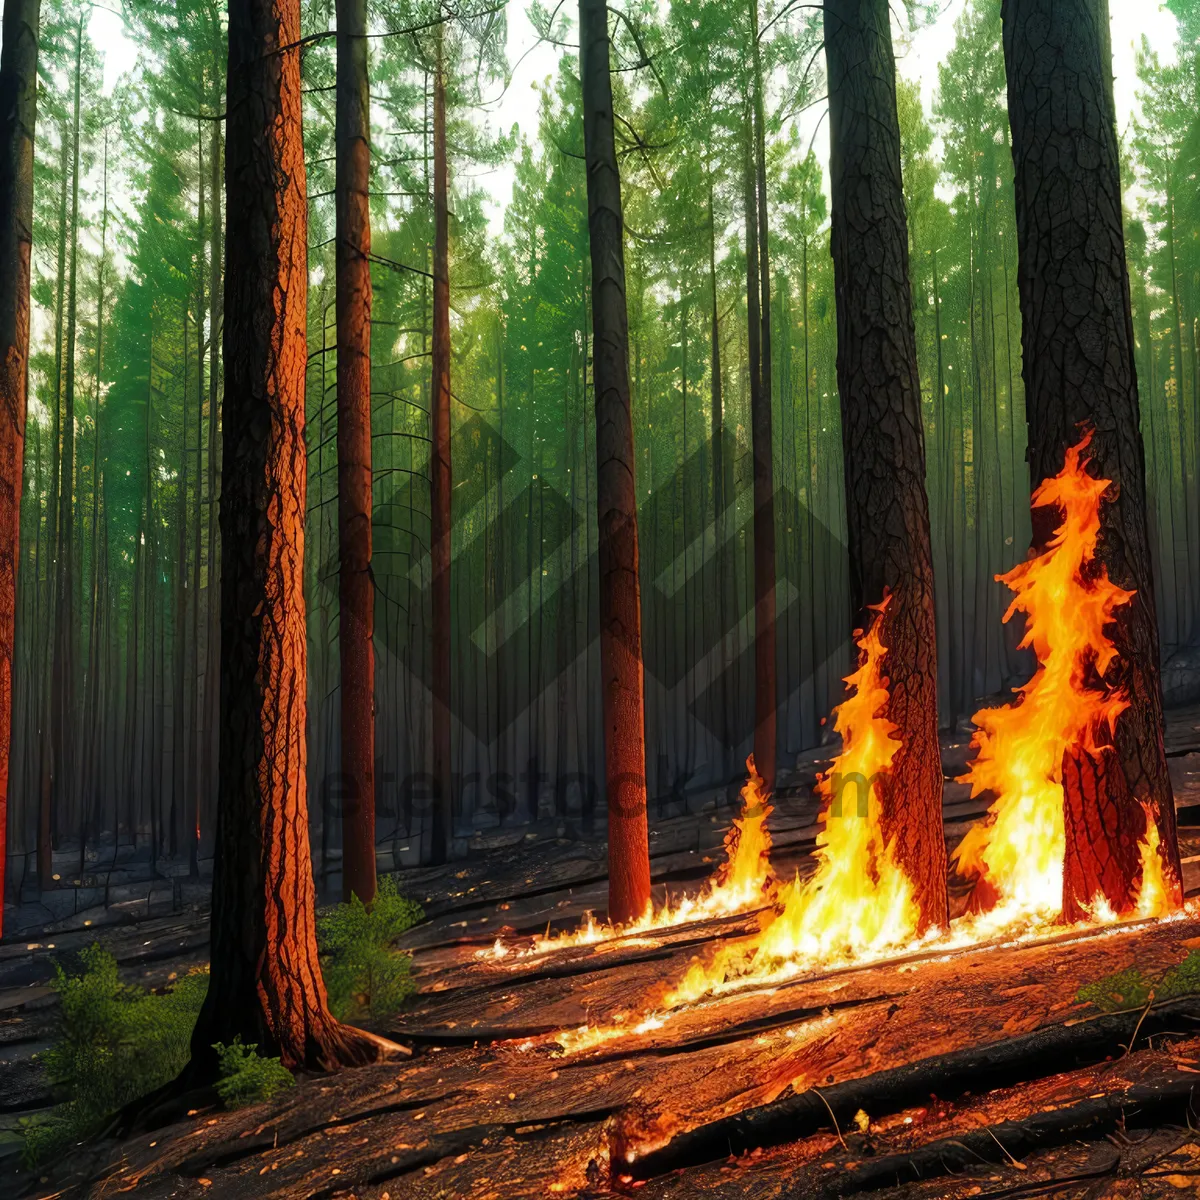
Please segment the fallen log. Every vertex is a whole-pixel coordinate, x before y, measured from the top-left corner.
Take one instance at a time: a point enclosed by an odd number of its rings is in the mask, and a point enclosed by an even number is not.
[[[641,1114],[634,1113],[626,1123],[617,1122],[610,1138],[612,1156],[634,1178],[643,1179],[808,1136],[833,1123],[841,1129],[852,1124],[856,1113],[863,1110],[874,1116],[896,1112],[936,1095],[945,1097],[1000,1088],[1061,1073],[1066,1065],[1084,1065],[1101,1060],[1126,1046],[1135,1032],[1147,1038],[1176,1029],[1180,1018],[1200,1021],[1200,996],[1186,996],[1157,1005],[1048,1026],[1009,1040],[979,1045],[923,1059],[819,1089],[815,1088],[690,1129],[671,1138],[666,1144],[643,1152]]]

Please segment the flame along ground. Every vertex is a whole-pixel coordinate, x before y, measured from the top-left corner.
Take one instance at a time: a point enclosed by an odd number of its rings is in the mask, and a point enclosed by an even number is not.
[[[660,909],[649,908],[642,918],[620,926],[597,922],[590,912],[583,926],[566,933],[536,937],[531,947],[514,952],[526,956],[574,946],[585,946],[660,931],[699,919],[732,915],[760,908],[772,899],[777,884],[770,868],[771,835],[765,821],[773,810],[763,795],[763,781],[756,771],[752,754],[747,760],[748,778],[740,793],[742,806],[724,840],[725,859],[697,895],[666,902]],[[515,951],[500,938],[484,956],[501,959]]]
[[[1024,645],[1034,649],[1039,668],[1010,704],[976,713],[976,756],[965,777],[976,795],[989,788],[998,795],[985,820],[970,831],[956,853],[959,869],[986,883],[977,889],[992,905],[953,921],[950,929],[916,936],[917,914],[910,885],[881,831],[873,782],[864,813],[837,813],[847,779],[876,781],[888,771],[899,744],[895,727],[882,715],[888,698],[881,627],[886,597],[870,629],[859,641],[860,665],[846,680],[850,692],[836,714],[844,747],[819,787],[825,802],[814,876],[781,889],[776,914],[755,937],[720,946],[708,960],[696,960],[682,979],[637,1014],[624,1014],[609,1025],[564,1031],[553,1038],[567,1054],[662,1026],[674,1009],[728,989],[776,982],[813,970],[872,961],[922,949],[950,951],[996,940],[1009,943],[1060,932],[1064,843],[1061,761],[1066,750],[1079,747],[1092,754],[1110,753],[1097,739],[1103,727],[1110,731],[1128,702],[1117,690],[1088,682],[1091,666],[1100,680],[1117,654],[1104,629],[1131,595],[1094,568],[1101,501],[1111,483],[1086,471],[1089,434],[1066,454],[1063,470],[1036,490],[1033,504],[1057,506],[1063,517],[1046,550],[999,578],[1017,593],[1004,620],[1020,610],[1027,618]],[[1172,906],[1158,851],[1159,829],[1147,808],[1147,831],[1140,845],[1142,876],[1134,917],[1168,917]],[[1118,917],[1099,902],[1093,908],[1091,925],[1111,924]]]

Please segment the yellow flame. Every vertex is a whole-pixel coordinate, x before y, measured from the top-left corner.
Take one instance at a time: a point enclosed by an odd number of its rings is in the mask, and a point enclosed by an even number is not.
[[[881,626],[888,602],[885,597],[869,630],[857,643],[862,655],[858,669],[846,678],[849,696],[836,710],[835,730],[842,736],[842,751],[818,785],[825,802],[816,846],[817,872],[807,881],[794,880],[784,892],[782,912],[764,931],[755,957],[758,965],[773,960],[830,960],[858,956],[907,943],[916,936],[919,914],[911,881],[896,859],[893,844],[885,839],[878,782],[889,773],[901,744],[895,725],[882,715],[889,699],[883,664],[887,649],[882,640]]]
[[[1111,482],[1091,476],[1086,469],[1089,434],[1066,454],[1063,470],[1036,489],[1033,507],[1056,505],[1062,518],[1046,550],[998,578],[1016,593],[1004,620],[1021,611],[1027,618],[1022,647],[1032,647],[1038,660],[1038,670],[1010,705],[976,712],[975,757],[962,779],[972,784],[972,797],[989,790],[997,795],[986,820],[971,828],[954,854],[959,870],[983,883],[977,890],[1006,921],[1057,916],[1062,906],[1064,835],[1062,768],[1064,752],[1074,748],[1097,754],[1105,752],[1096,742],[1102,726],[1110,729],[1129,702],[1118,689],[1097,689],[1087,681],[1091,665],[1103,677],[1117,650],[1105,631],[1117,609],[1134,595],[1110,582],[1105,568],[1094,566],[1100,528],[1099,505]]]
[[[773,809],[751,754],[746,763],[748,777],[740,792],[741,810],[724,839],[725,858],[697,895],[668,900],[660,909],[649,908],[640,919],[621,925],[597,922],[590,911],[580,928],[564,933],[536,937],[525,955],[600,943],[643,933],[660,931],[699,919],[735,915],[758,907],[770,900],[776,884],[770,868],[771,835],[766,822]],[[508,956],[511,948],[499,938],[491,949],[480,952],[480,956],[498,959]]]
[[[1157,822],[1153,811],[1149,805],[1143,804],[1146,818],[1146,832],[1139,845],[1140,858],[1142,870],[1136,909],[1138,916],[1144,918],[1158,918],[1168,916],[1174,911],[1173,892],[1167,881],[1160,852],[1160,836]]]

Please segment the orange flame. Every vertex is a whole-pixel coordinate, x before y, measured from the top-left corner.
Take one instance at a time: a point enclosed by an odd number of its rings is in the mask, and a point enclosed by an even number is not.
[[[807,880],[794,879],[781,893],[781,909],[757,936],[743,947],[720,946],[711,958],[695,960],[682,979],[664,995],[661,1007],[668,1009],[697,1000],[725,983],[732,975],[740,980],[784,977],[808,966],[876,957],[917,940],[919,913],[911,884],[882,828],[879,783],[886,776],[901,745],[895,725],[882,714],[890,697],[882,666],[887,651],[880,629],[890,596],[872,608],[877,615],[870,629],[857,642],[861,655],[858,668],[845,679],[849,696],[835,711],[835,728],[842,738],[842,750],[817,787],[825,802],[816,844],[817,871]]]
[[[580,927],[574,931],[534,938],[531,954],[575,946],[592,945],[639,934],[656,932],[703,918],[730,916],[759,907],[769,900],[776,885],[770,867],[771,834],[765,822],[773,810],[751,755],[746,762],[748,777],[740,793],[742,808],[724,839],[725,858],[698,894],[667,901],[660,909],[649,908],[641,918],[620,926],[598,922],[590,912]],[[511,948],[499,939],[490,950],[481,952],[482,957],[505,958]]]
[[[1160,918],[1171,914],[1175,909],[1173,898],[1175,889],[1168,884],[1160,850],[1160,834],[1152,807],[1143,803],[1146,819],[1146,831],[1143,839],[1139,844],[1140,859],[1142,871],[1137,904],[1137,915],[1142,918]]]
[[[822,960],[861,956],[906,943],[916,937],[919,915],[911,881],[896,860],[893,844],[887,841],[882,828],[879,780],[888,774],[901,743],[895,725],[882,715],[888,702],[888,681],[882,672],[887,649],[882,640],[881,625],[890,597],[885,596],[869,631],[857,641],[862,656],[857,670],[845,678],[850,695],[836,710],[835,730],[842,736],[842,751],[818,785],[825,802],[816,848],[817,872],[807,881],[794,880],[785,891],[781,915],[765,929],[756,957],[759,962],[778,960]]]
[[[997,795],[986,820],[971,828],[954,854],[959,870],[984,882],[982,898],[993,901],[1005,919],[1057,917],[1062,905],[1064,834],[1062,764],[1065,751],[1081,748],[1094,755],[1105,752],[1096,740],[1102,727],[1112,728],[1129,701],[1119,689],[1094,686],[1091,669],[1102,679],[1117,652],[1105,629],[1134,593],[1118,587],[1095,561],[1100,529],[1100,504],[1112,481],[1093,477],[1086,469],[1090,432],[1066,453],[1063,471],[1043,483],[1032,496],[1033,507],[1056,505],[1062,518],[1046,549],[998,578],[1016,593],[1003,620],[1021,611],[1028,621],[1021,646],[1034,649],[1039,667],[1013,703],[975,714],[977,755],[962,780],[972,784],[972,797],[989,790]]]

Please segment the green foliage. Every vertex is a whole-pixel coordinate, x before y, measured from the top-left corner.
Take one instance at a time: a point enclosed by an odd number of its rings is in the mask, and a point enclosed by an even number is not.
[[[259,1057],[256,1044],[243,1045],[239,1037],[228,1045],[217,1043],[213,1046],[218,1054],[220,1077],[215,1087],[226,1108],[233,1109],[268,1100],[279,1093],[295,1086],[294,1076],[282,1065],[280,1057]]]
[[[1113,1012],[1146,1006],[1152,999],[1160,1002],[1187,995],[1200,993],[1200,951],[1191,951],[1183,961],[1158,976],[1146,976],[1138,967],[1130,967],[1102,978],[1081,988],[1077,996],[1078,1002],[1091,1004],[1104,1012]]]
[[[339,905],[318,921],[318,940],[322,956],[322,965],[331,1011],[340,1019],[381,1018],[397,1011],[414,988],[409,971],[411,958],[393,949],[394,940],[424,917],[419,905],[398,894],[394,878],[381,877],[375,900],[368,909],[356,895],[350,903]]]
[[[62,1010],[56,1042],[41,1058],[54,1088],[67,1098],[48,1115],[21,1122],[24,1161],[32,1165],[95,1133],[114,1111],[174,1078],[188,1061],[192,1031],[207,989],[207,972],[195,972],[180,979],[169,993],[158,995],[120,981],[115,958],[98,944],[81,951],[82,972],[70,973],[57,963],[54,985]]]

